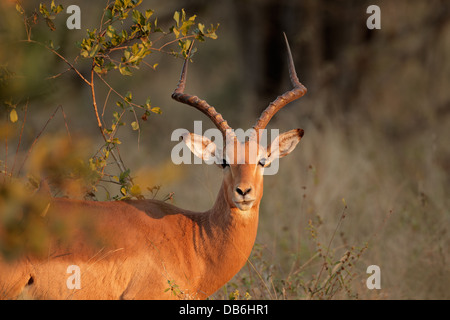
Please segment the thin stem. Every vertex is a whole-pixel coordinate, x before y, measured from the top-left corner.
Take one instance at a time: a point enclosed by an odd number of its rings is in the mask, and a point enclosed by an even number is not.
[[[94,111],[95,116],[97,120],[97,124],[104,139],[106,141],[108,140],[103,131],[102,124],[102,123],[99,116],[98,110],[95,93],[94,80],[94,62],[91,71],[91,80],[89,84],[90,85],[92,98]]]
[[[140,140],[141,130],[139,125],[139,121],[136,113],[133,107],[132,111],[134,115],[135,120],[138,125],[138,151],[140,151]]]
[[[256,273],[260,280],[263,284],[269,295],[271,300],[274,300],[274,298],[269,287],[267,285],[263,278],[256,268],[250,260],[250,258],[248,258],[247,261]]]
[[[342,222],[345,217],[345,212],[347,208],[347,205],[345,205],[342,211],[342,213],[339,221],[329,242],[326,253],[324,257],[325,261],[328,256],[330,249],[330,247],[340,226]],[[317,292],[317,288],[319,280],[325,268],[325,263],[323,263],[315,284],[313,292]]]
[[[112,91],[112,89],[109,89],[108,93],[105,100],[103,108],[101,117],[103,122],[104,122],[104,116],[107,104],[107,103],[109,100],[110,95]]]
[[[92,66],[91,73],[91,81],[89,84],[91,88],[91,92],[93,103],[93,105],[95,116],[97,120],[97,124],[104,140],[108,145],[109,141],[109,140],[107,136],[105,135],[98,111],[98,110],[95,93],[94,80],[94,68],[95,64],[94,61]],[[110,150],[110,153],[113,157],[121,172],[122,172],[126,171],[125,167],[123,163],[122,159],[117,157],[113,150]]]
[[[64,71],[57,74],[53,76],[49,76],[44,79],[49,80],[55,79],[59,77],[65,73],[73,69],[69,67],[69,68]]]
[[[62,106],[60,106],[61,111],[63,115],[65,127],[66,127],[66,131],[69,139],[69,142],[72,143],[72,141],[70,131],[68,125],[68,123],[66,115]]]
[[[162,51],[163,48],[171,44],[178,42],[178,41],[196,37],[196,35],[187,35],[189,36],[184,36],[171,41],[167,42],[159,48],[152,48],[153,50],[158,51]]]
[[[7,170],[8,146],[8,129],[6,129],[5,136],[5,152],[4,169],[4,176],[6,179],[7,174],[8,174]],[[8,124],[8,117],[6,114],[6,120]]]
[[[134,107],[137,107],[141,109],[145,109],[143,107],[130,101],[129,101],[121,94],[116,90],[101,76],[97,73],[96,74],[109,89],[113,92],[122,100]]]
[[[187,35],[168,42],[164,44],[158,48],[154,47],[152,47],[148,50],[151,50],[166,53],[171,53],[163,50],[163,48],[179,41],[188,39],[193,38],[195,39],[196,35]],[[106,51],[108,52],[105,52],[105,56],[109,53],[116,51],[127,49],[130,45],[123,45],[123,46],[111,48]],[[134,37],[124,42],[124,44],[126,44],[134,40],[137,40],[143,38],[141,37]],[[166,35],[167,34],[165,34],[155,41],[153,42],[156,42]]]
[[[110,4],[110,1],[108,0],[106,7],[103,11],[103,12],[100,23],[99,30],[101,31],[103,28],[104,19],[107,8],[109,8]]]
[[[29,101],[27,100],[24,110],[24,116],[18,142],[15,155],[14,158],[13,164],[11,170],[11,176],[12,176],[16,163],[17,157],[21,143],[22,138],[23,134],[24,127],[26,122],[27,116],[28,103]]]
[[[73,70],[76,72],[76,73],[86,84],[91,85],[89,81],[76,69],[72,63],[71,63],[54,49],[44,44],[34,40],[29,39],[27,40],[20,40],[20,42],[26,42],[40,45],[44,47],[60,58],[62,60]]]
[[[34,140],[25,157],[20,167],[18,172],[18,176],[19,176],[21,171],[23,168],[25,164],[35,145],[39,139],[41,135],[44,131],[50,122],[54,117],[56,113],[61,107],[61,105],[59,105],[47,121],[42,129],[38,134]]]

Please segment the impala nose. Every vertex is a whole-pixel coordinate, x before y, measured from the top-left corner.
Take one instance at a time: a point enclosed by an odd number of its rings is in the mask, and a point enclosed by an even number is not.
[[[246,195],[250,193],[252,189],[251,187],[247,188],[244,190],[243,191],[240,187],[236,187],[236,192],[240,195],[244,197]]]

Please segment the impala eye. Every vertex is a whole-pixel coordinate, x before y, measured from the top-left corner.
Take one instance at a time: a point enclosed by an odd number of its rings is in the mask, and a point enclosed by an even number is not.
[[[266,167],[265,166],[267,159],[264,158],[260,159],[260,160],[258,164],[262,166],[262,167]]]
[[[224,170],[226,167],[229,167],[229,163],[225,160],[227,159],[223,159],[223,161],[221,165]]]

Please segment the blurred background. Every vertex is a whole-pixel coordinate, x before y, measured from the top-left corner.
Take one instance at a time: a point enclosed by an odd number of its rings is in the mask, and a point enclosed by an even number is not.
[[[259,231],[254,251],[247,266],[224,288],[218,291],[212,298],[244,297],[246,291],[252,298],[303,299],[312,293],[308,292],[324,265],[324,259],[317,255],[320,246],[329,248],[330,268],[349,250],[355,253],[355,263],[345,266],[350,276],[341,282],[342,292],[328,298],[399,299],[450,299],[450,196],[450,3],[444,0],[418,1],[305,0],[163,1],[144,0],[139,9],[153,9],[163,30],[173,24],[173,13],[184,8],[188,16],[197,15],[197,20],[207,25],[220,23],[217,40],[195,43],[198,49],[189,70],[186,92],[197,95],[215,106],[233,128],[250,128],[268,104],[290,88],[283,31],[288,37],[300,81],[309,89],[307,95],[287,106],[274,117],[268,127],[285,131],[302,127],[306,134],[295,151],[281,160],[278,174],[265,177],[264,195],[261,206]],[[43,47],[18,41],[26,38],[24,23],[11,0],[0,3],[0,62],[2,86],[0,100],[17,102],[18,120],[12,130],[6,103],[2,105],[0,165],[11,168],[13,160],[20,167],[36,137],[60,104],[65,113],[57,112],[42,133],[42,137],[66,136],[68,127],[72,141],[89,140],[81,147],[87,161],[103,144],[92,109],[90,90],[64,62]],[[161,108],[162,115],[153,114],[140,124],[140,132],[127,127],[120,132],[120,154],[134,179],[145,187],[161,186],[158,195],[144,192],[144,196],[162,199],[171,194],[174,205],[193,210],[206,210],[212,206],[220,186],[222,173],[215,165],[174,165],[170,158],[172,148],[178,143],[170,140],[173,130],[183,127],[191,131],[195,120],[203,120],[203,130],[213,127],[207,118],[192,108],[173,101],[170,97],[178,81],[183,59],[155,52],[145,58],[149,65],[159,64],[155,70],[144,65],[130,77],[121,76],[117,71],[108,74],[108,81],[121,95],[133,91],[133,101],[143,101],[150,96],[152,105]],[[87,76],[92,66],[81,59],[75,59],[80,52],[75,43],[98,26],[106,1],[62,1],[63,8],[76,3],[81,9],[81,30],[69,30],[64,26],[68,15],[63,11],[55,21],[56,31],[50,31],[44,24],[33,29],[33,37],[41,41],[51,39],[57,50]],[[369,290],[366,286],[366,267],[377,264],[381,270],[381,290]],[[381,8],[381,30],[368,30],[366,8],[373,3]],[[96,90],[98,103],[112,114],[117,98],[107,99],[108,88],[98,80]],[[119,192],[114,184],[102,183],[95,196],[99,201]],[[56,145],[41,137],[33,147],[33,152],[45,147],[52,148]],[[26,121],[18,150],[19,135],[27,102]],[[25,163],[21,175],[26,176],[31,166]],[[59,157],[56,148],[51,157]],[[105,123],[112,122],[107,113]]]

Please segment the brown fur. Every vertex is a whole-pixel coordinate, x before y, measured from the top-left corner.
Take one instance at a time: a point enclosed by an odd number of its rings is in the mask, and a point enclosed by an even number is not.
[[[119,202],[92,202],[63,199],[55,199],[52,203],[48,218],[52,219],[55,214],[64,214],[75,232],[69,241],[55,240],[49,248],[48,256],[44,258],[25,257],[22,261],[11,264],[0,260],[0,293],[2,298],[15,298],[19,297],[43,299],[150,299],[205,298],[213,293],[234,276],[245,263],[255,241],[258,218],[258,207],[253,208],[244,218],[238,209],[230,209],[223,197],[222,189],[213,208],[205,213],[189,212],[159,201],[150,200]],[[71,274],[66,272],[69,265],[78,265],[81,270],[81,289],[68,289],[66,283]],[[88,231],[83,228],[87,220],[95,230]]]
[[[49,226],[55,221],[62,221],[66,228],[64,234],[50,241],[46,256],[27,256],[13,263],[0,260],[0,297],[8,299],[20,298],[51,299],[204,299],[228,282],[245,264],[251,252],[257,233],[259,206],[263,193],[263,168],[259,163],[260,158],[275,153],[281,158],[292,151],[301,138],[297,129],[280,135],[280,147],[267,151],[257,144],[258,153],[251,155],[249,145],[257,143],[253,140],[235,145],[244,152],[233,153],[234,148],[227,147],[228,156],[233,162],[224,169],[224,178],[214,206],[208,211],[199,213],[181,209],[161,201],[145,200],[106,202],[84,201],[64,199],[53,199],[44,219]],[[73,264],[80,268],[81,288],[69,288],[66,281],[73,275],[66,269]],[[193,140],[191,150],[201,150],[206,138]],[[214,156],[206,153],[202,157]]]

